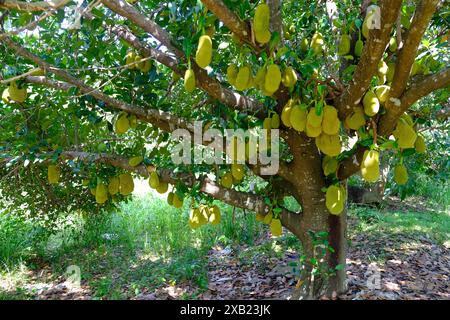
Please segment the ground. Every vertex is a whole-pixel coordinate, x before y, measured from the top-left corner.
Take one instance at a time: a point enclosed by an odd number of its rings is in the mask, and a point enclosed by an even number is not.
[[[200,236],[190,239],[199,242],[204,241],[205,245],[199,244],[195,252],[186,251],[182,257],[165,253],[163,247],[159,247],[159,255],[143,246],[130,248],[124,241],[114,241],[114,234],[103,234],[101,245],[83,245],[77,253],[65,251],[62,255],[43,258],[37,257],[13,272],[3,272],[0,278],[0,299],[22,298],[33,299],[139,299],[143,300],[168,299],[287,299],[296,281],[298,254],[298,244],[295,238],[287,233],[276,239],[270,237],[266,227],[247,223],[243,226],[251,229],[255,237],[245,241],[229,242],[207,230]],[[414,199],[405,203],[392,198],[385,207],[377,208],[354,206],[350,209],[349,226],[349,250],[347,264],[348,292],[335,299],[450,299],[450,218],[447,212],[437,212],[427,208],[427,203]],[[71,264],[81,265],[82,273],[81,287],[72,287],[63,268]],[[145,235],[145,241],[151,244],[150,235]],[[168,235],[167,242],[175,241]],[[211,236],[216,240],[206,243]]]

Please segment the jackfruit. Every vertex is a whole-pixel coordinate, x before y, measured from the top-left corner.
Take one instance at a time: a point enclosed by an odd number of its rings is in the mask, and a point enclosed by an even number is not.
[[[311,125],[313,127],[319,127],[322,125],[323,117],[323,112],[319,115],[317,115],[316,108],[314,107],[315,108],[311,108],[307,116],[307,124]]]
[[[413,128],[405,121],[403,121],[400,119],[397,124],[396,128],[393,132],[393,135],[396,139],[398,146],[403,149],[414,148],[417,137],[417,135]]]
[[[388,72],[388,66],[384,60],[381,60],[378,65],[378,74],[383,76],[387,74]]]
[[[273,214],[271,210],[270,212],[265,215],[263,221],[263,223],[269,225],[271,222],[273,218]]]
[[[173,206],[174,193],[173,192],[169,192],[167,198],[167,203],[171,206]]]
[[[249,67],[248,66],[244,66],[240,68],[236,78],[235,84],[235,88],[240,91],[243,91],[247,89],[251,76],[251,71]]]
[[[289,100],[284,107],[282,111],[281,118],[282,123],[287,127],[291,127],[292,125],[290,121],[291,114],[292,110],[293,101],[291,100]]]
[[[135,115],[132,115],[128,116],[128,117],[130,128],[135,129],[137,126],[137,117]]]
[[[257,220],[255,221],[261,222],[265,221],[264,220],[265,215],[261,213],[258,212],[256,215],[255,219]]]
[[[199,209],[200,213],[199,218],[200,225],[204,225],[208,223],[209,219],[209,210],[207,206],[205,205],[200,205]]]
[[[272,119],[269,117],[268,117],[264,119],[263,124],[263,129],[270,130],[271,128],[271,123]]]
[[[182,208],[183,204],[183,200],[182,198],[180,199],[176,193],[174,193],[173,200],[173,206],[178,209]]]
[[[282,225],[280,219],[272,219],[270,223],[270,228],[272,236],[277,237],[282,235]]]
[[[154,189],[158,188],[159,184],[160,184],[160,180],[158,175],[156,171],[152,171],[149,178],[149,183],[150,187]]]
[[[282,82],[285,87],[290,88],[294,87],[298,79],[296,73],[292,67],[287,67],[283,75]]]
[[[26,87],[20,88],[19,87],[15,81],[12,81],[9,87],[9,98],[14,101],[19,103],[23,103],[26,100],[27,96],[27,92]]]
[[[304,52],[308,51],[309,47],[309,42],[307,38],[303,38],[303,40],[301,42],[300,47],[303,52]]]
[[[356,56],[359,57],[362,55],[363,50],[364,46],[364,42],[360,39],[358,40],[356,41],[358,42],[356,42],[354,51]]]
[[[269,29],[270,17],[270,10],[267,4],[263,3],[258,5],[255,11],[254,22],[255,37],[257,41],[262,44],[269,43],[271,36]]]
[[[315,54],[320,54],[323,52],[324,48],[324,44],[325,44],[323,36],[318,32],[316,32],[313,36],[311,41],[311,45],[310,45],[313,50]]]
[[[324,133],[322,133],[315,139],[316,145],[321,152],[322,152],[326,155],[333,157],[338,155],[341,153],[341,149],[342,147],[339,135],[328,135]]]
[[[408,179],[408,175],[406,167],[404,165],[398,164],[394,169],[394,181],[399,185],[404,185],[407,183]]]
[[[395,37],[391,37],[390,41],[389,42],[389,50],[393,53],[395,53],[396,52],[398,48],[398,44],[396,39]]]
[[[212,41],[209,35],[202,35],[199,40],[199,42],[196,54],[196,61],[199,67],[204,68],[205,68],[211,63],[212,59]]]
[[[128,115],[124,113],[120,115],[115,122],[114,129],[115,127],[115,132],[118,134],[123,134],[127,132],[129,130],[130,126],[129,120],[127,116]]]
[[[269,30],[261,31],[257,31],[255,28],[255,37],[258,43],[263,44],[265,44],[269,42],[271,38],[272,35]]]
[[[49,165],[48,168],[48,180],[50,184],[56,184],[59,182],[60,174],[60,170],[58,166],[54,165]]]
[[[3,91],[2,96],[2,101],[6,104],[10,103],[11,101],[9,93],[9,88],[7,88]]]
[[[266,68],[260,68],[256,74],[254,81],[256,86],[261,90],[264,89],[265,84]]]
[[[363,103],[365,114],[371,117],[375,115],[379,112],[380,104],[380,103],[375,93],[371,91],[368,91],[364,97],[363,99]]]
[[[233,178],[237,180],[237,181],[241,181],[243,179],[245,172],[244,166],[241,164],[232,164],[231,167],[231,171]]]
[[[386,75],[387,79],[388,84],[389,83],[392,83],[394,77],[395,69],[395,63],[391,63],[393,62],[389,63],[388,64],[388,71]]]
[[[317,127],[312,126],[307,122],[305,130],[307,136],[313,138],[319,137],[322,132],[322,128],[321,126]]]
[[[385,75],[378,75],[377,78],[377,86],[380,86],[385,84],[387,80],[387,76]]]
[[[336,172],[338,168],[338,161],[334,158],[329,156],[325,156],[322,162],[322,168],[325,176],[331,175],[332,174]]]
[[[230,64],[227,69],[227,77],[229,84],[235,86],[236,80],[238,73],[238,67],[234,64]]]
[[[209,222],[213,225],[217,225],[220,223],[221,219],[221,214],[220,210],[218,206],[215,205],[210,208],[209,209]]]
[[[149,60],[145,60],[137,65],[137,67],[141,72],[145,73],[149,72],[152,66],[152,62]]]
[[[331,106],[327,105],[326,105],[323,110],[322,131],[327,134],[330,135],[336,135],[339,133],[340,123],[338,116],[338,114],[337,109]]]
[[[338,49],[338,53],[340,56],[344,56],[348,54],[350,51],[351,42],[351,38],[349,35],[345,34],[341,36],[339,43]]]
[[[345,192],[341,186],[331,185],[333,186],[328,187],[326,194],[326,206],[330,213],[334,215],[339,215],[344,210],[345,200]]]
[[[420,135],[418,135],[416,140],[415,143],[415,148],[417,153],[425,153],[427,148],[426,145],[424,138]]]
[[[119,175],[119,190],[120,194],[126,196],[132,193],[134,189],[134,182],[132,177],[130,173],[124,173]]]
[[[190,212],[189,219],[189,225],[192,229],[196,229],[201,226],[201,224],[200,220],[201,216],[200,209],[198,208],[192,208]]]
[[[196,79],[194,71],[191,69],[187,69],[189,70],[186,70],[184,78],[184,86],[186,91],[190,93],[194,91],[196,87]]]
[[[307,119],[307,114],[308,114],[307,110],[303,108],[299,105],[297,103],[292,109],[290,113],[290,120],[289,120],[291,125],[296,131],[301,132],[305,131],[306,127]]]
[[[163,181],[160,181],[157,187],[156,186],[156,191],[161,194],[165,194],[168,190],[168,183]]]
[[[127,66],[127,68],[131,69],[135,69],[137,67],[136,64],[134,64],[136,56],[136,53],[132,51],[131,51],[127,53],[126,58],[125,64],[131,66]],[[130,64],[134,63],[132,64],[134,65],[130,65]]]
[[[128,162],[129,165],[133,167],[135,167],[142,163],[143,159],[143,157],[141,156],[137,156],[130,158]]]
[[[118,193],[119,192],[120,182],[118,177],[111,177],[108,184],[108,190],[109,194],[114,195]]]
[[[96,201],[98,204],[102,204],[106,202],[108,198],[108,190],[106,186],[102,183],[98,183],[96,187],[96,192],[95,197]]]
[[[271,128],[274,129],[278,129],[280,125],[280,118],[278,114],[276,113],[274,113],[271,118]]]
[[[229,189],[230,188],[232,187],[233,181],[233,176],[231,172],[227,172],[222,176],[221,181],[220,180],[222,186]]]
[[[265,80],[265,89],[269,92],[275,93],[279,88],[281,81],[281,73],[280,69],[277,64],[273,64],[269,66],[268,66],[266,75]]]
[[[386,85],[381,85],[383,86],[380,86],[375,89],[375,93],[380,103],[384,103],[386,102],[389,95],[390,87]]]
[[[364,112],[363,108],[359,107],[354,108],[354,109],[352,114],[346,117],[345,123],[348,128],[357,131],[362,127],[365,125],[366,121]]]
[[[376,182],[378,179],[380,174],[379,171],[379,154],[377,151],[373,150],[367,150],[364,152],[363,159],[361,165],[361,174],[364,180],[370,182]]]

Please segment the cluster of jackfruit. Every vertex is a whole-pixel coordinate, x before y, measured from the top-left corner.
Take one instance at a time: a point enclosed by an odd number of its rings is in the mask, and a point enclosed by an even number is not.
[[[167,197],[167,202],[169,205],[174,207],[178,209],[182,208],[183,204],[183,198],[181,198],[174,192],[169,192],[168,196]]]
[[[328,189],[327,188],[325,200],[326,206],[329,212],[334,215],[339,215],[344,210],[346,197],[346,192],[344,188],[340,185],[331,185]]]
[[[270,229],[272,236],[277,237],[282,235],[282,225],[281,221],[278,217],[274,217],[274,215],[272,211],[270,211],[270,212],[266,214],[258,213],[256,215],[256,221],[258,221],[270,226]]]
[[[220,183],[224,188],[228,188],[228,189],[232,188],[233,185],[236,185],[240,183],[244,179],[245,173],[245,168],[243,164],[232,163],[231,165],[231,169],[223,174],[221,178],[220,179]]]
[[[108,183],[98,180],[98,181],[95,187],[90,189],[91,194],[95,197],[97,204],[104,204],[109,198],[111,196],[113,200],[117,194],[122,194],[120,195],[126,196],[132,193],[134,189],[134,182],[132,177],[130,173],[123,173],[118,176],[114,176],[109,178]],[[84,180],[82,185],[88,185],[90,181]]]
[[[154,171],[150,173],[149,182],[149,186],[153,189],[155,189],[158,193],[163,194],[165,194],[168,190],[169,184],[166,182],[161,180],[157,172],[155,171]]]
[[[280,116],[275,112],[270,116],[266,117],[263,122],[263,129],[269,130],[272,129],[278,129],[280,125]]]
[[[271,33],[269,28],[270,24],[270,9],[268,5],[264,3],[257,5],[255,12],[253,23],[255,37],[257,42],[261,44],[265,44],[269,42],[271,38]]]
[[[27,98],[27,91],[26,87],[20,87],[17,83],[16,81],[13,81],[9,83],[8,88],[5,89],[2,94],[2,101],[5,103],[14,103],[12,102],[23,103]]]
[[[394,136],[399,147],[403,149],[414,148],[417,138],[417,134],[413,127],[414,124],[412,119],[409,115],[405,113],[400,117],[398,121],[395,129],[393,132],[393,136]]]
[[[364,152],[363,159],[361,165],[361,174],[363,179],[368,182],[376,182],[378,179],[380,174],[379,163],[379,155],[378,151],[374,150],[367,150]]]
[[[145,73],[149,72],[152,66],[152,62],[148,59],[150,58],[145,58],[134,51],[129,51],[126,56],[125,61],[125,63],[128,69],[133,70],[139,70],[144,73]]]
[[[127,132],[130,128],[134,129],[137,125],[137,117],[134,115],[129,115],[125,112],[120,112],[115,119],[114,124],[114,131],[118,134],[123,134]]]
[[[203,225],[205,225],[209,222],[213,225],[218,225],[221,220],[221,213],[219,207],[215,205],[210,207],[204,205],[200,205],[199,207],[191,209],[189,217],[189,225],[192,229],[196,229]]]

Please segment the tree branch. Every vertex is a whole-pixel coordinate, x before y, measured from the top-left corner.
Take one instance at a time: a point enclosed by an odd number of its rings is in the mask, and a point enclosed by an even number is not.
[[[267,0],[267,3],[270,9],[270,31],[272,32],[276,32],[279,34],[281,41],[282,44],[283,40],[283,34],[282,13],[282,0]]]
[[[380,25],[381,29],[374,29],[370,30],[369,37],[366,42],[363,52],[354,74],[352,81],[346,90],[335,102],[335,106],[339,111],[339,115],[342,121],[353,111],[353,108],[359,104],[363,96],[369,87],[373,76],[377,73],[378,64],[382,57],[390,38],[390,34],[399,14],[402,0],[380,0],[381,19]]]
[[[48,1],[28,2],[12,0],[6,0],[0,3],[0,9],[11,9],[30,12],[43,11],[51,10],[61,8],[67,4],[72,0],[54,0]]]
[[[66,82],[58,81],[49,79],[43,76],[38,76],[40,77],[34,76],[28,76],[23,79],[27,82],[33,84],[41,85],[59,90],[67,91],[71,88],[76,87]]]

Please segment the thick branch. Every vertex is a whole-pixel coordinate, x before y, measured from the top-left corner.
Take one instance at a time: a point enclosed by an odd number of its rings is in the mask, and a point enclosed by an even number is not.
[[[267,0],[267,3],[270,9],[270,28],[271,32],[277,32],[282,40],[283,35],[282,12],[282,0]]]
[[[390,97],[397,99],[402,95],[407,85],[413,63],[414,63],[419,45],[430,21],[436,9],[439,2],[438,0],[422,0],[417,8],[409,31],[407,32],[403,46],[400,51],[390,92]],[[385,108],[390,108],[394,106],[391,100],[389,100]]]
[[[72,0],[56,0],[48,1],[28,2],[12,0],[5,0],[4,2],[0,1],[0,9],[13,9],[23,11],[33,12],[40,11],[44,11],[61,8],[70,2]]]
[[[8,47],[15,51],[18,55],[30,60],[41,67],[43,69],[54,74],[64,80],[68,83],[79,88],[82,93],[91,95],[97,99],[103,101],[107,106],[124,111],[128,113],[136,115],[137,118],[143,121],[150,123],[159,128],[165,131],[171,131],[176,128],[184,128],[192,131],[193,129],[191,125],[183,119],[174,116],[169,113],[154,109],[146,110],[137,106],[112,98],[96,89],[89,86],[82,81],[69,74],[69,73],[61,69],[57,68],[41,59],[7,37],[4,40]]]
[[[49,79],[43,76],[35,77],[37,76],[28,76],[24,78],[26,82],[33,84],[41,85],[59,90],[67,91],[71,88],[76,87],[66,82],[58,81]]]
[[[370,30],[369,37],[366,42],[363,52],[354,74],[353,79],[346,91],[338,98],[335,104],[339,111],[340,118],[343,119],[352,112],[353,108],[359,104],[363,96],[369,87],[371,82],[372,77],[376,74],[378,68],[378,64],[382,57],[390,38],[390,34],[399,14],[402,0],[380,0],[381,18],[380,29],[374,29]]]

